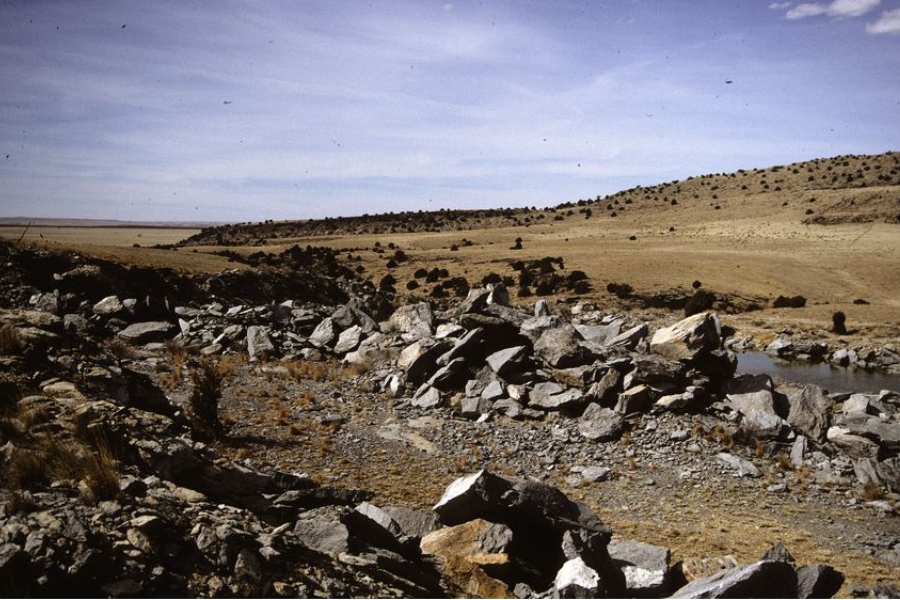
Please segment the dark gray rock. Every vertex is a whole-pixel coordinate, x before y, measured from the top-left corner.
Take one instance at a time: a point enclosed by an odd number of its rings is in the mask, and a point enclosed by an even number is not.
[[[618,395],[617,402],[614,411],[623,415],[648,412],[653,402],[652,389],[647,385],[641,384],[627,389]]]
[[[578,431],[584,437],[593,441],[604,442],[618,439],[624,433],[624,420],[621,414],[611,409],[602,407],[597,404],[590,404],[585,410],[578,424]]]
[[[128,326],[117,334],[120,338],[137,345],[141,345],[153,342],[159,342],[164,341],[170,338],[173,331],[174,327],[171,323],[163,321],[154,321],[150,322],[135,323]]]
[[[787,397],[790,409],[786,419],[790,425],[811,439],[817,442],[823,442],[829,425],[829,418],[830,400],[820,387],[810,384],[798,389],[788,390]]]
[[[535,354],[551,367],[558,368],[565,368],[588,364],[594,359],[593,353],[581,345],[582,338],[572,326],[566,326],[546,330],[540,336],[534,346]]]
[[[706,578],[694,581],[676,591],[671,598],[792,598],[797,596],[797,574],[792,566],[784,562],[772,561],[760,561],[749,565],[740,566]]]
[[[644,597],[649,596],[658,597],[668,592],[672,581],[671,570],[671,551],[667,548],[641,542],[629,540],[617,540],[610,542],[608,549],[612,562],[624,573],[626,589],[630,597]]]
[[[517,382],[521,380],[523,374],[530,364],[529,355],[529,349],[525,346],[514,346],[516,347],[506,348],[493,353],[486,358],[487,365],[499,376],[505,380],[512,382]]]
[[[247,328],[247,334],[246,341],[248,353],[251,359],[258,358],[264,359],[273,355],[275,351],[275,347],[271,340],[268,327],[251,326]]]
[[[828,565],[815,564],[800,567],[796,570],[798,579],[796,597],[801,599],[812,598],[832,598],[840,589],[845,579],[842,573]]]

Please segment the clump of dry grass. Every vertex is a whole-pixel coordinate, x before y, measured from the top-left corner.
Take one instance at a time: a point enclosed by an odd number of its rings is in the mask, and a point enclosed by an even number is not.
[[[882,500],[885,496],[883,488],[875,482],[869,480],[863,485],[862,496],[863,500],[868,502],[871,501]]]
[[[288,361],[285,365],[291,378],[297,381],[309,380],[317,382],[334,382],[343,381],[367,373],[371,368],[371,364],[366,361],[355,363],[344,364],[332,359],[325,361]]]
[[[131,359],[135,357],[136,354],[134,348],[119,338],[113,338],[107,345],[108,350],[116,359],[121,360]]]
[[[17,329],[11,324],[7,323],[0,327],[0,355],[7,356],[11,356],[18,355],[24,349],[24,343]]]
[[[223,431],[219,416],[219,404],[223,382],[223,377],[211,360],[203,359],[191,373],[191,379],[192,389],[189,398],[189,402],[196,426],[196,433],[212,437],[216,437]]]

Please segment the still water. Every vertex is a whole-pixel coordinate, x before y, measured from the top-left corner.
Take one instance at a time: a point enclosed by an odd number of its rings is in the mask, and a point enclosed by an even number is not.
[[[766,374],[772,377],[800,383],[812,383],[831,393],[856,392],[877,392],[883,390],[891,390],[900,392],[900,377],[858,369],[838,367],[825,363],[790,362],[780,360],[760,352],[737,353],[738,362],[737,373],[748,374]]]

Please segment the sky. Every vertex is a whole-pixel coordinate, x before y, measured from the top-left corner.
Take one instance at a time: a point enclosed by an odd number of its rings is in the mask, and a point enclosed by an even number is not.
[[[820,157],[900,151],[900,0],[840,0],[810,3],[732,0],[496,1],[361,0],[209,1],[0,0],[0,217],[86,218],[156,221],[254,222],[269,219],[303,219],[418,210],[548,206],[697,175],[784,164]]]

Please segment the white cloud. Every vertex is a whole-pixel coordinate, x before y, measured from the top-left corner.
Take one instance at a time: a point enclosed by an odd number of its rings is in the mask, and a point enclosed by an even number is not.
[[[900,34],[900,8],[883,12],[876,22],[867,24],[866,29],[867,32],[874,35],[881,34]]]
[[[774,2],[769,5],[769,9],[776,10],[782,10],[787,8],[791,6],[792,2]]]
[[[786,15],[787,19],[796,20],[812,16],[825,15],[835,18],[849,18],[862,16],[872,11],[881,3],[881,0],[834,0],[833,2],[827,3],[803,3],[788,11]]]

